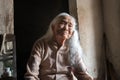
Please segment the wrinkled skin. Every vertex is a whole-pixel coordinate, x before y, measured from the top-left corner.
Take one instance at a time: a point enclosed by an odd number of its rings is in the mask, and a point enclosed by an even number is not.
[[[52,28],[54,35],[54,39],[57,41],[59,45],[63,45],[65,41],[71,37],[73,33],[74,26],[73,25],[73,21],[72,23],[73,19],[71,17],[67,16],[63,17],[61,17],[58,21],[57,23],[56,21],[56,24],[52,26]]]

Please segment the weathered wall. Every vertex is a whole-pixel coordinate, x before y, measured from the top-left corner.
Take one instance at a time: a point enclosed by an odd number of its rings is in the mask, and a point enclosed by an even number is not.
[[[88,70],[92,76],[98,80],[106,80],[104,79],[110,80],[108,79],[115,80],[119,80],[120,78],[120,57],[120,42],[119,44],[120,39],[119,34],[120,36],[120,0],[70,0],[69,3],[70,9],[70,13],[76,17],[78,19],[79,27],[80,34],[81,44],[85,53],[84,52],[83,58],[88,68]],[[106,75],[106,71],[108,75],[108,78]],[[105,76],[107,77],[106,79]]]
[[[114,73],[111,75],[117,74],[114,76],[118,75],[119,76],[118,79],[114,79],[117,80],[119,80],[120,78],[120,0],[103,0],[103,4],[104,6],[103,11],[104,9],[103,13],[104,11],[104,25],[105,31],[107,42],[107,57],[109,61],[112,65],[113,66],[113,70],[114,70],[116,71],[111,73]]]
[[[77,3],[75,3],[75,0],[70,0],[73,1],[76,6],[74,5],[75,9],[71,9],[70,7],[70,10],[71,14],[75,15],[77,14],[77,15],[79,26],[80,36],[81,44],[83,48],[84,53],[83,58],[86,65],[90,74],[95,78],[97,78],[97,80],[104,80],[105,78],[104,79],[105,73],[104,59],[103,46],[103,20],[102,22],[103,18],[101,8],[102,8],[101,1],[102,0],[76,0],[76,2]],[[76,14],[76,9],[77,7],[77,12]]]
[[[102,19],[103,19],[101,11],[101,0],[77,0],[78,16],[79,26],[81,41],[81,43],[83,47],[83,49],[85,53],[84,57],[83,57],[90,73],[95,77],[93,78],[98,78],[99,76],[99,80],[104,80],[104,76],[103,78],[105,72],[104,71],[105,67],[104,69],[104,60],[103,62],[104,57],[102,56],[104,56],[103,51],[103,24]]]
[[[0,0],[0,34],[7,33],[14,33],[13,20],[13,0]]]

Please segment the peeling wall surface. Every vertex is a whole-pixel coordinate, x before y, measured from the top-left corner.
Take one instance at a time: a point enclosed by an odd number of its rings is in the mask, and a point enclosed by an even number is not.
[[[9,33],[14,33],[13,22],[13,0],[0,0],[0,34]]]

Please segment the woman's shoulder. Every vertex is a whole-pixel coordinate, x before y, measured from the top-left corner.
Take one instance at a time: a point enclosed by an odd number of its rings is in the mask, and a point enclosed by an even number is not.
[[[47,40],[43,38],[40,38],[36,40],[34,44],[34,46],[38,46],[43,47],[47,45],[48,44]]]

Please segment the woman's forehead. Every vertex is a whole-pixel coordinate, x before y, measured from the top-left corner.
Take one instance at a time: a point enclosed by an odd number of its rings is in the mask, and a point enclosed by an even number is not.
[[[64,21],[74,24],[75,21],[74,20],[71,16],[60,16],[58,21],[60,21],[58,22]]]

